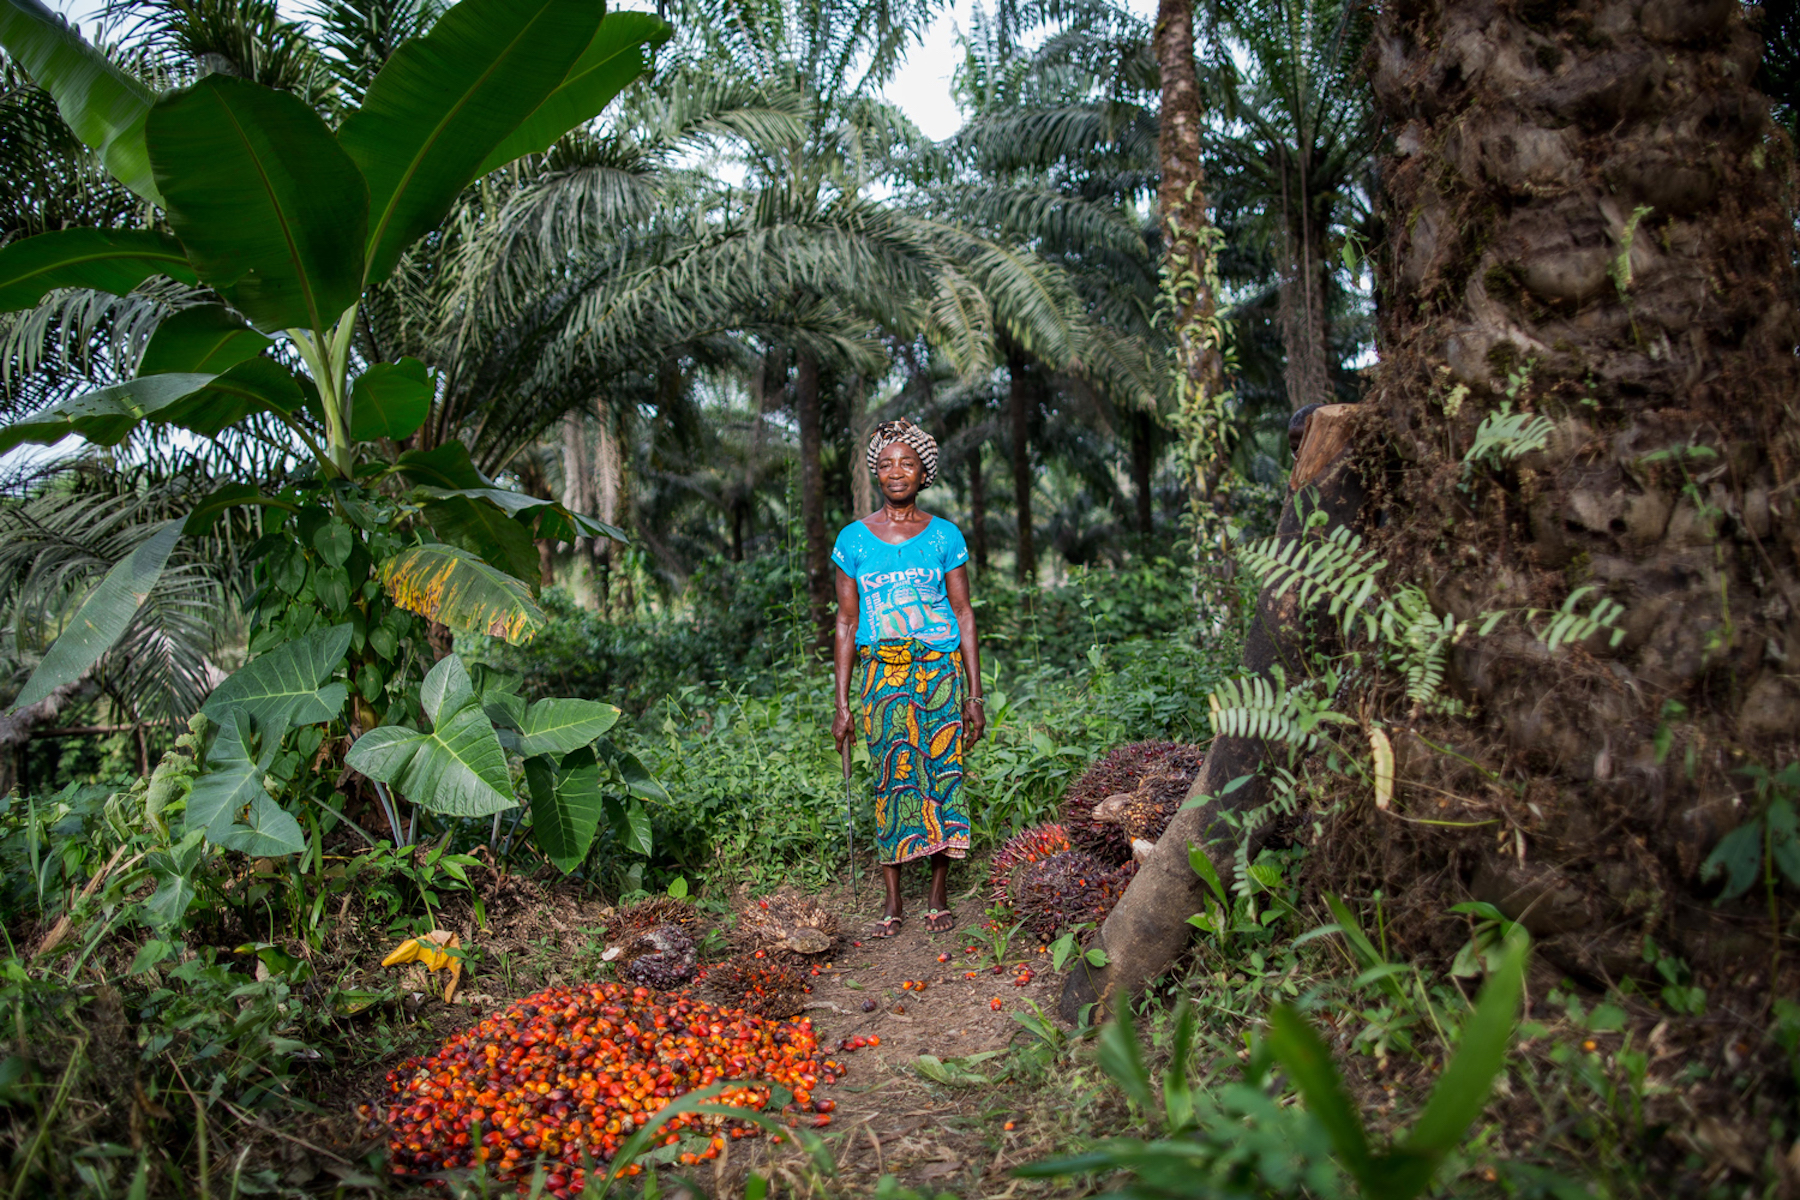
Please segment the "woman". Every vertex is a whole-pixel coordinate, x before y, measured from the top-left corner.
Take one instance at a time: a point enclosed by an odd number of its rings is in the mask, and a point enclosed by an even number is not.
[[[866,453],[883,499],[882,508],[842,530],[835,545],[837,615],[835,635],[836,711],[831,732],[842,754],[847,752],[853,724],[850,694],[854,666],[861,723],[874,765],[878,847],[886,891],[885,916],[869,931],[873,937],[892,937],[902,925],[900,869],[905,862],[926,857],[932,868],[925,927],[935,933],[955,927],[946,892],[949,860],[967,855],[970,825],[961,796],[963,751],[981,738],[985,728],[976,627],[970,604],[964,538],[952,523],[917,509],[917,494],[936,480],[938,455],[935,440],[906,420],[879,424]]]

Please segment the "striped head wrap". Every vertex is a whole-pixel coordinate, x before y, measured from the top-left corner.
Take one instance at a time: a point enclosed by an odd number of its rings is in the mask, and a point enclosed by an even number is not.
[[[936,481],[938,474],[938,443],[929,434],[908,420],[902,418],[894,421],[883,422],[878,425],[869,441],[866,458],[868,468],[872,471],[876,469],[879,456],[887,447],[897,442],[910,446],[918,454],[924,469],[922,487],[929,487]]]

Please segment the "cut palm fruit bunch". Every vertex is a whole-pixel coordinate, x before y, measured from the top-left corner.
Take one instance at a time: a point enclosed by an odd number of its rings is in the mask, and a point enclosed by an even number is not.
[[[460,982],[461,964],[460,956],[448,952],[461,948],[460,936],[453,932],[434,930],[429,933],[403,941],[398,947],[382,960],[382,967],[418,962],[431,971],[448,971],[451,976],[443,991],[443,1000],[447,1003],[452,1002]]]
[[[663,994],[610,982],[547,989],[453,1036],[436,1054],[404,1064],[386,1077],[391,1097],[386,1110],[393,1174],[414,1177],[484,1164],[492,1176],[526,1190],[540,1161],[546,1173],[545,1191],[561,1200],[581,1194],[589,1166],[608,1163],[627,1139],[677,1096],[715,1083],[744,1080],[743,1086],[726,1087],[712,1103],[757,1113],[772,1105],[772,1085],[792,1093],[783,1116],[820,1127],[830,1124],[832,1101],[812,1098],[815,1085],[835,1082],[844,1068],[822,1056],[809,1021],[769,1021],[700,1001],[685,993]],[[679,1156],[683,1165],[717,1157],[729,1140],[758,1136],[757,1124],[715,1114],[678,1114],[652,1141],[662,1146],[693,1145]]]

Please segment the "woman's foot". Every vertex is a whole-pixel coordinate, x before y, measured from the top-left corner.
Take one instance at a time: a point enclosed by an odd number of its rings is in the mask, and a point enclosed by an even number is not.
[[[938,933],[948,932],[955,927],[954,913],[946,909],[933,908],[927,911],[925,917],[926,927],[929,932]]]
[[[898,915],[885,916],[870,928],[870,936],[877,939],[891,938],[896,935],[902,925],[902,917]]]

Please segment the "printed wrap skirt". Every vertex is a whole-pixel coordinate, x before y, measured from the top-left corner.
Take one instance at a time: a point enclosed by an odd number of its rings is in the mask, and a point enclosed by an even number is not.
[[[860,692],[863,729],[872,759],[879,862],[888,866],[941,852],[960,859],[970,847],[970,824],[961,796],[963,737],[961,714],[964,691],[961,650],[938,651],[914,639],[899,639],[859,648]]]

